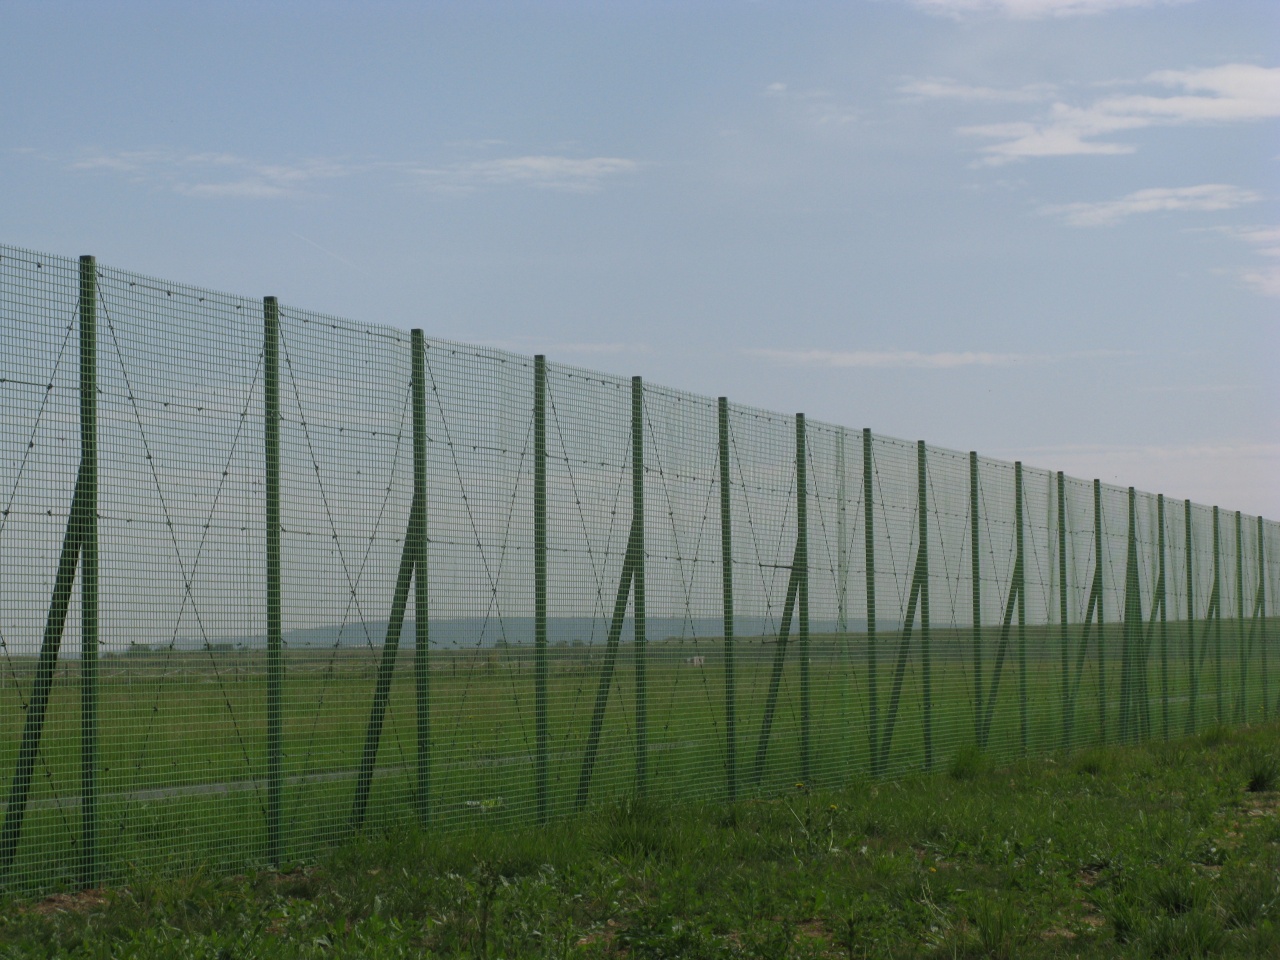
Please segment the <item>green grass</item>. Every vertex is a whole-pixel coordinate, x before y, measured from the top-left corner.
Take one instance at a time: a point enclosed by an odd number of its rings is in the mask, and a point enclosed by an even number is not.
[[[1280,724],[1215,730],[1198,737],[1126,747],[1112,746],[1003,765],[960,751],[951,767],[931,776],[824,790],[794,784],[784,796],[725,804],[619,798],[541,829],[476,827],[430,834],[407,828],[373,832],[334,848],[306,866],[228,875],[207,868],[132,878],[128,883],[79,894],[0,903],[0,957],[340,958],[347,957],[907,958],[1280,957],[1280,793],[1257,789],[1257,771],[1280,745]]]
[[[174,873],[200,863],[220,873],[259,865],[265,850],[265,678],[260,651],[152,652],[108,659],[102,666],[99,795],[103,880],[122,883],[140,869]],[[431,680],[431,815],[433,827],[463,831],[480,821],[505,828],[530,823],[535,813],[533,675],[528,649],[434,652]],[[811,641],[812,761],[807,777],[801,765],[800,668],[794,643],[788,655],[762,777],[752,777],[775,644],[748,637],[738,642],[736,747],[739,797],[769,798],[803,778],[819,789],[868,778],[871,771],[865,637],[852,634],[846,641],[820,635]],[[368,716],[377,651],[294,651],[285,658],[283,844],[286,857],[305,862],[348,836],[354,783]],[[663,802],[724,799],[728,791],[723,663],[717,638],[651,643],[648,693],[650,794]],[[3,882],[26,895],[69,886],[75,877],[79,823],[79,690],[74,661],[59,668],[15,868]],[[1248,673],[1230,644],[1188,661],[1184,624],[1170,624],[1167,653],[1156,643],[1147,659],[1145,734],[1161,737],[1165,721],[1175,737],[1192,725],[1228,738],[1231,729],[1217,723],[1263,720],[1264,690],[1276,706],[1260,647],[1250,649]],[[961,782],[982,776],[990,764],[1021,758],[1020,656],[1013,630],[986,751],[976,750],[971,632],[937,629],[931,643],[933,768]],[[549,804],[556,819],[572,815],[603,651],[594,647],[555,650],[550,679]],[[369,807],[369,828],[389,829],[414,819],[415,705],[409,654],[400,656]],[[1091,642],[1074,695],[1073,746],[1112,743],[1119,735],[1122,626],[1107,626],[1102,660]],[[1027,756],[1042,756],[1063,747],[1061,648],[1057,628],[1027,628]],[[609,804],[634,788],[634,683],[630,646],[620,653],[590,795],[591,805]],[[918,636],[907,663],[885,776],[902,776],[924,768],[924,681]],[[25,716],[17,697],[0,700],[0,774],[13,769]],[[891,697],[899,637],[884,632],[875,676],[882,722]],[[989,693],[999,628],[984,635],[984,697]],[[1262,790],[1279,775],[1265,750],[1254,766]],[[29,686],[32,663],[6,663],[19,690]],[[1105,762],[1105,750],[1074,761],[1094,768]],[[702,668],[683,663],[692,653],[707,658]],[[1190,697],[1193,663],[1197,673],[1197,698]],[[1242,673],[1248,677],[1246,699],[1238,696]]]

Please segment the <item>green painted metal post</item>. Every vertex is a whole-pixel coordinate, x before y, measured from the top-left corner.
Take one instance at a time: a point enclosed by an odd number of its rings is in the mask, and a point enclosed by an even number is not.
[[[922,445],[918,449],[918,477],[924,479],[918,482],[919,540],[899,645],[878,753],[881,774],[887,772],[893,737],[909,656],[910,645],[918,605],[921,612],[922,651],[928,634],[928,591],[927,510],[920,510],[920,502],[926,488],[927,478],[923,470],[925,461],[919,455]],[[924,726],[926,762],[932,761],[931,722],[931,693],[929,686],[924,684],[925,722]]]
[[[641,377],[632,377],[632,478],[633,534],[636,540],[632,578],[634,622],[635,718],[636,767],[635,788],[637,796],[644,796],[647,791],[648,768],[647,653],[645,597],[644,486],[643,382]]]
[[[927,448],[924,440],[917,442],[917,468],[918,478],[917,505],[919,534],[918,561],[920,569],[921,664],[922,678],[924,767],[926,771],[932,770],[934,761],[932,721],[933,717],[932,688],[929,581],[928,549]]]
[[[1167,619],[1166,540],[1165,500],[1163,494],[1158,494],[1157,499],[1157,519],[1158,529],[1157,542],[1158,556],[1157,595],[1154,601],[1159,604],[1160,613],[1159,628],[1161,686],[1162,720],[1162,738],[1167,741],[1170,736]]]
[[[1215,719],[1220,725],[1225,719],[1223,671],[1222,626],[1221,619],[1221,557],[1219,509],[1215,504],[1212,510],[1213,582],[1211,598],[1211,605],[1215,670]]]
[[[351,819],[352,828],[359,831],[364,824],[386,713],[389,707],[391,689],[411,584],[415,585],[415,690],[417,709],[416,724],[418,739],[417,792],[417,813],[424,821],[429,811],[429,768],[430,754],[428,629],[429,617],[426,566],[426,504],[425,345],[418,330],[412,342],[412,404],[414,408],[414,492],[381,655],[375,678],[375,686],[357,776]]]
[[[1099,723],[1099,740],[1105,743],[1107,738],[1106,719],[1106,662],[1105,623],[1103,599],[1104,594],[1103,567],[1103,524],[1100,479],[1093,480],[1094,506],[1094,542],[1095,550],[1094,573],[1094,588],[1096,592],[1097,655],[1098,669],[1098,692],[1097,703]]]
[[[1246,650],[1244,627],[1245,620],[1244,607],[1243,535],[1242,514],[1238,509],[1235,513],[1236,567],[1236,637],[1239,681],[1240,689],[1237,708],[1237,723],[1244,723],[1248,714],[1248,654]]]
[[[1270,714],[1266,604],[1266,580],[1264,552],[1264,521],[1260,515],[1257,519],[1257,552],[1258,574],[1257,601],[1259,632],[1262,699],[1264,721],[1269,720]]]
[[[1136,741],[1138,734],[1137,697],[1139,684],[1136,676],[1143,623],[1140,599],[1140,584],[1137,555],[1136,490],[1131,486],[1128,490],[1128,521],[1122,647],[1120,725],[1120,739],[1126,742]]]
[[[733,572],[728,399],[720,396],[717,403],[718,451],[720,487],[721,559],[725,694],[726,746],[726,783],[728,800],[733,803],[737,798],[737,751],[733,593]]]
[[[1059,623],[1060,629],[1062,743],[1063,750],[1072,746],[1074,704],[1071,696],[1068,613],[1067,538],[1065,500],[1065,475],[1060,470],[1056,475],[1057,487],[1057,523]]]
[[[80,258],[80,427],[82,467],[84,482],[80,517],[82,624],[81,677],[81,834],[79,882],[85,887],[97,885],[99,873],[97,786],[98,761],[99,651],[99,585],[97,395],[96,360],[96,265],[92,255]]]
[[[280,831],[282,796],[282,702],[283,680],[282,645],[281,515],[280,383],[279,378],[279,307],[276,297],[269,296],[264,299],[264,408],[267,638],[266,745],[267,763],[266,853],[268,862],[278,866],[282,859]]]
[[[34,767],[38,753],[54,675],[58,659],[80,554],[81,514],[84,508],[84,469],[80,466],[61,551],[48,615],[30,698],[27,705],[17,761],[11,781],[0,840],[0,876],[7,874],[14,861],[25,815]]]
[[[836,432],[837,511],[837,631],[841,638],[841,643],[847,644],[848,623],[847,606],[849,563],[849,548],[847,528],[847,503],[848,497],[847,482],[846,443],[846,431],[842,428]]]
[[[78,882],[87,887],[96,884],[99,876],[97,807],[99,587],[98,563],[96,326],[97,280],[96,262],[92,256],[80,257],[78,312],[79,340],[79,398],[81,457],[55,579],[54,587],[29,701],[0,836],[0,877],[8,873],[15,860],[30,793],[31,781],[38,753],[74,584],[76,568],[81,564],[82,649],[81,654],[81,808],[82,830],[77,868]]]
[[[375,688],[360,761],[357,770],[357,779],[351,819],[352,828],[359,831],[364,823],[380,742],[380,738],[390,700],[390,692],[409,593],[414,571],[416,550],[412,538],[407,534],[393,592],[392,606],[375,681]],[[418,523],[417,517],[419,506],[416,500],[411,508],[408,527],[411,531]]]
[[[970,531],[973,683],[975,743],[982,740],[981,730],[982,719],[985,715],[983,701],[983,677],[981,579],[978,454],[973,450],[969,454],[969,509]]]
[[[1025,550],[1024,519],[1025,509],[1022,461],[1015,461],[1015,509],[1016,513],[1015,532],[1016,540],[1015,563],[1015,588],[1017,592],[1020,728],[1020,745],[1022,754],[1026,755],[1029,744],[1029,706],[1027,664],[1025,564]]]
[[[866,603],[866,666],[868,690],[868,720],[869,764],[873,775],[877,775],[880,768],[878,752],[879,733],[877,643],[876,634],[876,597],[874,529],[873,464],[873,445],[871,429],[863,428],[863,468],[865,587]]]
[[[533,501],[534,529],[535,658],[535,791],[538,822],[546,824],[550,816],[549,797],[548,644],[547,626],[548,606],[547,581],[548,571],[546,408],[547,369],[545,355],[537,355],[534,359],[534,475]]]
[[[583,810],[587,803],[612,682],[627,603],[630,594],[636,560],[635,526],[634,521],[623,560],[618,590],[607,636],[603,663],[597,689],[587,741],[584,751],[574,809]]]
[[[1186,623],[1189,695],[1188,712],[1185,731],[1188,735],[1196,733],[1199,693],[1199,666],[1195,641],[1195,620],[1193,550],[1192,503],[1187,499],[1184,503],[1186,602]]]
[[[809,610],[808,601],[807,482],[807,445],[804,413],[797,413],[795,422],[796,440],[796,495],[797,525],[796,562],[798,567],[797,602],[797,614],[799,634],[801,713],[801,753],[800,780],[808,784],[812,779],[811,679]]]
[[[641,796],[647,788],[647,700],[644,568],[644,474],[643,447],[643,385],[640,377],[633,377],[632,385],[632,519],[613,612],[606,641],[606,649],[581,768],[574,809],[582,810],[587,804],[615,667],[628,598],[633,590],[635,687],[636,791]]]
[[[807,513],[801,513],[799,507],[807,481],[804,474],[804,437],[803,414],[797,419],[797,534],[777,641],[760,728],[753,768],[753,783],[759,785],[762,781],[773,722],[780,692],[793,619],[804,621],[801,632],[801,774],[808,772],[809,759],[807,751],[808,738],[807,726],[808,681],[805,668],[808,654],[807,591],[807,538],[801,536],[801,530],[807,529]]]
[[[414,437],[413,502],[418,505],[417,511],[411,510],[409,537],[413,544],[415,622],[414,627],[414,664],[416,715],[416,812],[420,824],[427,824],[430,811],[430,782],[431,760],[429,611],[427,485],[426,367],[424,332],[415,328],[411,333],[411,394]]]

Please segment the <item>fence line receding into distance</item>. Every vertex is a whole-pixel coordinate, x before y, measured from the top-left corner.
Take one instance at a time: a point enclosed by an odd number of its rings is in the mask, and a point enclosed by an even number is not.
[[[106,881],[137,869],[223,868],[301,859],[354,831],[417,822],[434,828],[544,821],[627,794],[726,799],[944,767],[963,748],[1006,759],[1099,742],[1127,742],[1270,718],[1280,706],[1270,674],[1280,545],[1275,522],[755,408],[566,365],[181,285],[69,259],[0,246],[0,886],[30,891]]]

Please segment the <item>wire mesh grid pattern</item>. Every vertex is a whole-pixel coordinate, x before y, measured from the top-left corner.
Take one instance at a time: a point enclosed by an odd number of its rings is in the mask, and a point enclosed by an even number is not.
[[[1216,723],[1255,722],[1280,710],[1271,676],[1280,535],[1263,519],[752,408],[578,368],[147,278],[97,265],[0,246],[0,507],[0,803],[0,884],[31,891],[208,863],[220,871],[302,859],[354,832],[416,822],[440,829],[545,821],[628,794],[727,799],[943,767],[963,749],[1009,758],[1100,742],[1183,735]]]

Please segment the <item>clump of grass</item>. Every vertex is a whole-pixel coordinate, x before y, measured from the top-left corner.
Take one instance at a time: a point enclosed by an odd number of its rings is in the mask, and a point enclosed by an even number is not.
[[[1252,793],[1272,792],[1280,788],[1280,760],[1274,754],[1255,747],[1246,753],[1245,758],[1246,789]]]
[[[596,848],[605,855],[630,859],[661,859],[669,853],[674,841],[671,828],[670,809],[643,797],[627,796],[603,808],[596,819]]]
[[[1014,956],[1015,940],[1015,921],[1011,910],[1001,903],[993,900],[983,900],[972,912],[973,930],[980,956],[994,960],[1009,960]]]
[[[1221,948],[1226,938],[1225,931],[1217,918],[1208,910],[1198,910],[1182,916],[1157,918],[1151,922],[1144,940],[1147,955],[1156,958],[1177,958],[1181,960],[1199,960],[1215,955]]]
[[[1218,747],[1231,741],[1235,735],[1235,731],[1225,724],[1215,723],[1203,731],[1199,738],[1202,745],[1208,747]]]
[[[960,781],[969,781],[977,778],[986,772],[990,766],[989,760],[976,744],[966,744],[959,749],[949,765],[948,774],[952,779]]]
[[[1097,777],[1110,771],[1112,766],[1111,755],[1104,749],[1095,747],[1086,750],[1074,757],[1071,764],[1071,770],[1077,774]]]
[[[1248,870],[1234,878],[1234,882],[1221,894],[1227,924],[1234,928],[1243,929],[1255,926],[1272,914],[1280,900],[1280,879],[1273,870],[1263,867]]]

